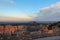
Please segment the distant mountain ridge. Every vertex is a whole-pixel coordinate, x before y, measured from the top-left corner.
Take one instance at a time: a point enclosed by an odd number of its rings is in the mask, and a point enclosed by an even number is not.
[[[0,24],[5,24],[14,23],[18,24],[16,23],[55,23],[59,21],[28,21],[26,22],[0,22]]]

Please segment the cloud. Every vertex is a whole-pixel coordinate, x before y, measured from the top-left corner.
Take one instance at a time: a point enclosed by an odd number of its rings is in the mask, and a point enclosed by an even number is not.
[[[28,16],[16,17],[11,17],[3,16],[5,17],[1,16],[0,17],[0,23],[1,21],[6,22],[22,22],[29,21],[33,21],[33,18]]]
[[[14,0],[0,0],[0,1],[9,3],[10,4],[15,6],[16,5]]]
[[[56,3],[51,5],[47,7],[41,8],[42,9],[38,12],[40,13],[36,13],[39,15],[36,16],[38,17],[34,19],[38,20],[43,21],[56,21],[60,20],[60,2],[58,2]],[[42,16],[41,17],[41,15],[42,15]]]

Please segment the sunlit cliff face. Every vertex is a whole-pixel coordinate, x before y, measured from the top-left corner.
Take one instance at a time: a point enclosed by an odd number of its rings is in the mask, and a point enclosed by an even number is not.
[[[9,33],[14,32],[18,30],[23,30],[23,28],[25,32],[25,29],[23,25],[15,26],[10,25],[6,25],[4,29],[4,26],[0,26],[0,31],[1,35],[3,33]],[[17,29],[17,27],[18,27],[18,28]]]
[[[53,30],[48,30],[48,33],[53,33]]]

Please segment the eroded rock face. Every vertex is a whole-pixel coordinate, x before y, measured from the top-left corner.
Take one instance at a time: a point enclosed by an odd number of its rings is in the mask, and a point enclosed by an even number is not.
[[[49,37],[45,38],[35,39],[36,40],[60,40],[60,36],[56,36],[54,37]]]

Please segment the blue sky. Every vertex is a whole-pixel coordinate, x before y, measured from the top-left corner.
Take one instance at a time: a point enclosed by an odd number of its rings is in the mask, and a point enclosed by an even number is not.
[[[32,18],[37,19],[35,18],[33,17],[37,16],[38,18],[37,13],[39,16],[40,13],[40,16],[38,17],[42,16],[40,19],[39,17],[38,20],[43,20],[43,22],[45,18],[45,20],[49,18],[45,17],[46,15],[47,14],[43,14],[46,12],[42,13],[40,11],[44,8],[49,7],[48,10],[53,3],[55,7],[55,3],[56,4],[58,5],[60,1],[60,0],[0,0],[0,17],[1,15],[0,19],[2,17],[9,17],[20,18],[24,18],[22,19],[26,18],[31,19],[29,18],[34,19]],[[60,16],[56,16],[54,16],[55,19],[58,17],[58,20],[60,20],[59,18]],[[49,21],[51,19],[50,17]],[[53,17],[51,18],[53,19]],[[50,12],[49,11],[49,13],[50,13]],[[55,15],[55,14],[54,13],[54,15]],[[3,20],[3,19],[2,18],[2,20]],[[39,14],[38,14],[38,13],[39,13]]]

